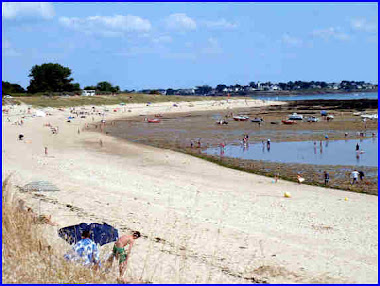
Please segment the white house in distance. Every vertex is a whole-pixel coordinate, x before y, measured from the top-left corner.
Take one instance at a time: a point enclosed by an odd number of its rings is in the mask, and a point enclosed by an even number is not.
[[[95,90],[83,90],[82,92],[82,96],[95,96]]]

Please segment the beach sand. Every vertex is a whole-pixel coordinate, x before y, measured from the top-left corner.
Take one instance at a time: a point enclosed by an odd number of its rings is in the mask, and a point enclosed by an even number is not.
[[[62,111],[51,109],[52,116],[42,117],[25,117],[23,126],[11,124],[23,115],[19,110],[26,110],[26,105],[12,108],[9,114],[3,114],[2,126],[3,130],[3,177],[12,174],[11,181],[15,186],[22,186],[32,181],[45,180],[54,184],[61,190],[57,192],[30,193],[20,192],[19,196],[39,214],[52,214],[52,220],[61,227],[82,222],[106,222],[117,227],[122,233],[138,229],[144,236],[135,243],[126,276],[156,283],[252,283],[257,282],[280,283],[378,283],[378,198],[374,196],[292,183],[281,180],[273,184],[273,179],[225,168],[185,154],[133,143],[103,134],[83,131],[85,124],[92,122],[92,117],[74,119],[68,124],[69,108]],[[271,103],[251,100],[232,100],[229,102],[208,102],[178,103],[178,107],[174,107],[173,103],[139,104],[128,106],[110,106],[105,119],[110,120],[131,116],[173,112],[190,112],[194,110],[212,110],[269,104]],[[57,227],[49,226],[44,228],[51,243],[62,248],[62,253],[69,248],[56,234]],[[59,134],[53,135],[46,123],[59,127]],[[100,249],[105,256],[112,245],[106,245]],[[18,140],[18,133],[23,133],[25,137],[23,141]],[[290,192],[291,198],[284,198],[284,192]],[[48,147],[48,155],[44,155],[44,147]],[[94,121],[99,121],[102,117],[96,116]]]

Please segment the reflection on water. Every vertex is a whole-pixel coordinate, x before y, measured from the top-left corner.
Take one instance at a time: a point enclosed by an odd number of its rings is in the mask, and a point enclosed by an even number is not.
[[[237,145],[228,145],[223,148],[208,148],[204,153],[244,159],[275,161],[286,163],[298,163],[324,165],[352,165],[369,166],[378,167],[378,141],[376,137],[370,139],[352,140],[341,140],[331,141],[327,140],[321,141],[281,142],[272,142],[268,145],[267,142],[261,142]],[[356,151],[356,144],[359,144],[359,151]]]

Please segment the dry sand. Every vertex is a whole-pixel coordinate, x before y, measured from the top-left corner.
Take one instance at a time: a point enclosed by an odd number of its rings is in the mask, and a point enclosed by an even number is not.
[[[52,220],[59,223],[61,227],[81,222],[108,222],[123,231],[140,230],[143,236],[135,245],[127,271],[127,276],[157,283],[250,283],[255,282],[282,283],[378,283],[378,197],[280,181],[276,184],[269,178],[225,168],[182,153],[140,145],[92,132],[79,132],[92,117],[74,119],[71,123],[65,122],[70,110],[60,111],[51,108],[51,117],[25,117],[23,127],[11,123],[20,119],[25,106],[18,106],[10,110],[10,115],[3,114],[2,176],[12,174],[13,185],[21,186],[32,181],[47,180],[59,187],[61,191],[35,194],[19,193],[36,212],[52,215]],[[148,106],[144,104],[122,107],[116,113],[112,112],[115,107],[110,107],[105,119],[114,119],[130,115],[199,110],[221,109],[268,104],[261,101],[247,100],[234,100],[229,102],[211,102],[179,103],[179,107],[173,107],[173,103],[159,103]],[[70,247],[55,235],[58,227],[46,226],[46,234],[52,244],[62,247],[62,252]],[[59,134],[53,135],[48,127],[42,126],[47,122],[59,127]],[[110,249],[110,244],[100,248],[104,256]],[[23,141],[17,141],[19,132],[26,136]],[[284,192],[291,192],[291,198],[284,198]],[[44,150],[47,145],[49,154],[45,157]],[[101,138],[103,147],[98,143]]]

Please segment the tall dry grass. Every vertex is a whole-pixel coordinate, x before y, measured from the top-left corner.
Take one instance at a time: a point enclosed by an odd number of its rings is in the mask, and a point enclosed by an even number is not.
[[[3,180],[2,199],[2,283],[25,283],[29,284],[34,283],[42,284],[51,283],[115,283],[115,277],[101,272],[97,272],[85,267],[65,261],[56,247],[45,238],[42,231],[43,227],[51,227],[37,224],[31,213],[20,210],[14,190],[9,182],[9,177]]]

